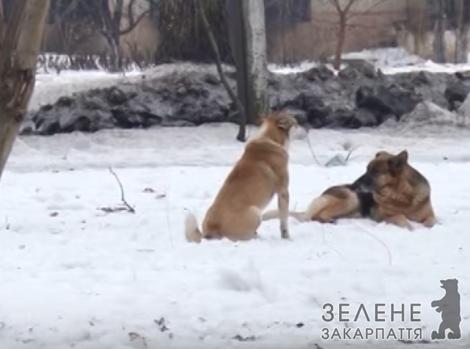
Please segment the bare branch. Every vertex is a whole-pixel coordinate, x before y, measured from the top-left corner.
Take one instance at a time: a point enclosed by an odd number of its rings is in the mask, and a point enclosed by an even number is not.
[[[309,130],[307,130],[306,141],[312,156],[315,162],[318,166],[323,166],[319,161],[315,153],[312,145],[310,139],[309,134]]]
[[[349,0],[349,2],[346,6],[343,11],[344,14],[347,14],[353,5],[353,4],[357,2],[357,0]]]
[[[148,11],[144,11],[136,20],[129,24],[128,28],[124,29],[119,32],[120,35],[124,35],[127,34],[133,30],[141,21],[144,18],[150,13],[150,10],[146,10]]]
[[[60,16],[57,21],[58,24],[61,24],[78,6],[82,0],[72,0],[72,1],[67,7],[60,15]]]
[[[3,2],[4,1],[0,0],[0,52],[1,50],[1,49],[3,41],[4,25],[5,25],[4,20],[5,20],[4,17]]]
[[[352,12],[347,16],[348,18],[349,19],[369,14],[373,9],[390,0],[378,0],[366,9],[360,12]]]
[[[130,0],[128,3],[127,12],[128,22],[132,24],[134,23],[134,13],[133,9],[135,2],[135,0]]]
[[[328,0],[329,3],[333,6],[334,6],[338,13],[342,13],[342,9],[340,5],[339,0]]]
[[[123,204],[127,209],[127,211],[131,213],[135,213],[135,209],[126,201],[124,189],[122,183],[119,178],[118,176],[110,166],[109,169],[109,170],[116,180],[119,186],[121,194],[121,200]]]
[[[240,100],[234,92],[230,86],[224,73],[222,67],[222,63],[219,50],[213,33],[211,29],[207,18],[202,4],[202,0],[197,0],[197,8],[208,36],[210,44],[214,53],[216,60],[216,65],[218,73],[222,83],[224,86],[232,101],[236,106],[240,116],[245,115],[245,109],[243,105]],[[245,140],[239,139],[241,141]]]

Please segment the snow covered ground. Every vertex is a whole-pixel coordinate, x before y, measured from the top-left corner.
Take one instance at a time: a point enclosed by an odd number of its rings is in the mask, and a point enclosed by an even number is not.
[[[236,130],[233,125],[208,125],[197,128],[159,128],[147,130],[117,130],[88,134],[72,134],[47,137],[20,137],[0,185],[1,202],[0,289],[0,348],[59,349],[70,347],[83,349],[156,348],[319,348],[364,347],[361,341],[324,341],[319,337],[325,324],[321,319],[323,303],[422,303],[422,320],[419,324],[427,340],[441,319],[429,303],[444,296],[438,280],[457,277],[460,289],[463,340],[410,346],[397,342],[369,342],[370,347],[399,348],[469,347],[470,339],[470,236],[468,230],[470,222],[470,131],[452,129],[409,129],[383,128],[379,131],[351,131],[313,130],[309,136],[316,162],[304,134],[300,130],[291,145],[291,207],[300,209],[329,185],[353,181],[362,173],[368,160],[379,150],[399,151],[408,148],[412,164],[428,178],[432,186],[432,199],[440,223],[430,230],[418,226],[411,232],[396,227],[364,220],[343,220],[334,225],[290,221],[291,241],[281,241],[277,221],[270,221],[261,226],[258,240],[241,243],[216,241],[193,245],[183,240],[184,209],[192,210],[200,220],[234,162],[241,154],[243,145],[234,141]],[[127,202],[135,206],[136,214],[124,212],[106,213],[99,209],[120,205],[120,191],[108,169],[113,167],[124,184]],[[325,167],[321,165],[337,154],[344,154],[345,143],[356,148],[347,166]],[[334,326],[365,326],[369,324],[339,323],[335,321]]]

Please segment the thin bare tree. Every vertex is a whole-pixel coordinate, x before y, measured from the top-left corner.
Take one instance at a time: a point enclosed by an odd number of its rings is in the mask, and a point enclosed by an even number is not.
[[[125,0],[80,0],[88,11],[89,16],[93,19],[94,23],[109,45],[111,52],[110,70],[115,71],[121,70],[122,58],[122,53],[120,43],[121,36],[128,34],[150,13],[150,6],[146,9],[139,12],[137,0],[129,0],[125,6]]]
[[[340,69],[342,60],[342,55],[344,48],[348,28],[352,19],[361,16],[370,15],[374,9],[389,0],[377,0],[373,2],[368,6],[364,8],[359,8],[359,5],[364,4],[364,0],[326,0],[328,4],[332,6],[336,12],[338,18],[337,27],[338,27],[337,32],[334,62],[333,64],[335,69]]]
[[[457,23],[456,34],[455,57],[455,63],[467,63],[468,57],[468,37],[470,29],[470,5],[468,1],[464,0],[457,0]]]
[[[71,54],[74,44],[82,38],[81,30],[85,27],[91,27],[87,24],[91,23],[90,18],[77,18],[75,14],[79,13],[81,0],[51,0],[50,18],[57,27],[62,47],[65,53]],[[86,28],[91,32],[95,33],[94,28]]]
[[[447,59],[446,58],[446,52],[444,39],[447,22],[447,15],[445,9],[445,4],[444,0],[438,0],[431,3],[434,8],[434,15],[435,19],[434,28],[434,39],[433,46],[434,56],[434,60],[439,63],[445,63]]]
[[[45,22],[49,9],[49,0],[15,0],[11,13],[7,17],[3,9],[3,2],[0,0],[0,176],[1,176],[17,135],[18,131],[26,113],[27,108],[35,83],[35,73],[37,59],[43,35]]]
[[[212,30],[209,22],[207,18],[202,0],[197,0],[197,10],[207,34],[212,49],[214,53],[216,66],[220,79],[229,96],[236,108],[239,118],[239,129],[237,137],[237,140],[244,142],[246,139],[246,122],[245,109],[243,105],[238,97],[230,85],[226,76],[223,70],[221,57],[219,48],[217,44],[216,39]]]

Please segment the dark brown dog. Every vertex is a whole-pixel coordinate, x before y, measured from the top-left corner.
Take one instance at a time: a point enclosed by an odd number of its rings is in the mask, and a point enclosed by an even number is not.
[[[395,156],[386,152],[379,152],[374,159],[369,164],[367,170],[368,175],[371,176],[373,184],[373,197],[376,204],[376,208],[373,213],[373,218],[378,221],[384,221],[411,229],[410,221],[421,223],[427,227],[432,227],[436,221],[430,198],[430,185],[424,176],[408,164],[408,153],[403,151]]]
[[[384,152],[377,153],[375,158],[368,164],[366,173],[352,184],[335,186],[329,188],[319,197],[313,200],[305,212],[290,212],[289,214],[301,221],[307,221],[311,220],[323,222],[330,222],[340,218],[367,217],[377,221],[384,221],[412,229],[409,220],[421,223],[428,227],[432,227],[436,222],[430,199],[430,186],[427,180],[416,170],[408,164],[408,153],[404,151],[397,155]],[[277,216],[276,211],[271,211],[264,214],[263,219],[271,219]]]

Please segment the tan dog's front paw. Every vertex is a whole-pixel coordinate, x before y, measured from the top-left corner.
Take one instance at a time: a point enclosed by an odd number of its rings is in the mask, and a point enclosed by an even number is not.
[[[284,228],[285,229],[281,229],[281,235],[282,239],[290,239],[290,235],[289,234],[288,229]]]

